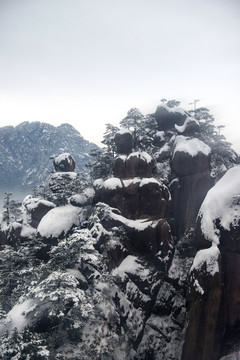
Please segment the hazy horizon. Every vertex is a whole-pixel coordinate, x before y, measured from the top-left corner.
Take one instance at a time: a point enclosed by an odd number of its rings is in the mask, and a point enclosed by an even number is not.
[[[188,110],[193,99],[200,99],[199,105],[209,108],[216,120],[217,125],[226,125],[222,132],[233,145],[235,150],[240,151],[239,137],[240,123],[238,119],[238,107],[240,91],[240,45],[239,41],[240,25],[240,3],[235,0],[192,1],[134,0],[91,0],[50,0],[0,0],[0,126],[10,125],[14,126],[24,121],[37,121],[46,122],[57,126],[63,123],[71,123],[85,139],[100,145],[105,128],[105,123],[119,124],[130,108],[136,107],[146,114],[154,111],[161,98],[180,100],[182,107]]]

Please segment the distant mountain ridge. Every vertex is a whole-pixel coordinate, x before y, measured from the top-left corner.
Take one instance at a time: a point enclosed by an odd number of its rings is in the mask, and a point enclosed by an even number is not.
[[[89,161],[90,157],[89,152],[93,147],[98,147],[93,143],[91,143],[83,138],[79,132],[71,125],[66,123],[56,127],[47,123],[41,122],[27,122],[22,123],[15,127],[8,126],[0,128],[0,189],[6,191],[16,189],[24,191],[32,190],[35,186],[47,180],[48,176],[53,169],[53,163],[50,157],[54,155],[56,156],[64,152],[70,152],[76,162],[76,172],[86,172],[85,163]]]

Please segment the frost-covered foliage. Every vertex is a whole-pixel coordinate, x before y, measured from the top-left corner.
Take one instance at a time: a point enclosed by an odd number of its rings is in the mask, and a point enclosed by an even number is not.
[[[231,167],[235,164],[239,164],[239,157],[236,153],[231,147],[231,143],[227,142],[226,138],[220,133],[220,129],[225,126],[216,126],[214,123],[215,120],[213,115],[208,111],[210,110],[204,107],[200,107],[193,111],[195,117],[199,122],[201,135],[204,142],[209,145],[212,151],[211,164],[211,168],[212,174],[217,180],[221,178],[224,173]]]
[[[179,317],[177,326],[171,316],[163,320],[157,315],[149,317],[151,310],[155,305],[156,295],[165,282],[161,278],[157,263],[146,257],[130,255],[125,247],[127,236],[123,229],[116,226],[108,230],[102,226],[103,220],[108,221],[114,213],[107,205],[99,204],[83,227],[75,230],[71,235],[63,238],[50,252],[50,260],[46,263],[35,259],[34,265],[24,256],[28,248],[24,243],[19,252],[5,248],[1,253],[1,257],[6,259],[0,270],[10,273],[12,279],[15,278],[14,289],[8,297],[8,304],[0,324],[3,359],[8,359],[10,353],[20,359],[28,350],[30,354],[41,354],[40,359],[118,359],[145,359],[147,353],[154,353],[155,359],[170,359],[170,353],[174,353],[181,342],[181,336],[184,313]],[[184,301],[183,297],[175,298],[174,287],[169,294],[178,315]],[[2,298],[6,299],[8,288],[7,284],[1,284]],[[117,258],[118,248],[122,248],[123,258]],[[25,337],[26,332],[29,339],[33,339],[31,348]],[[169,337],[170,345],[166,348],[165,336]],[[162,329],[161,321],[167,322],[168,326]],[[171,337],[174,326],[175,337]],[[161,302],[167,293],[161,295]],[[153,343],[151,339],[154,333],[155,339]],[[16,339],[14,347],[11,339]],[[18,291],[18,280],[21,285]],[[158,345],[154,342],[159,338]],[[114,220],[120,222],[118,217]]]
[[[167,184],[172,180],[170,174],[170,160],[173,154],[176,135],[181,135],[186,130],[186,126],[193,122],[198,130],[198,134],[192,141],[205,143],[205,152],[208,145],[211,150],[211,174],[217,181],[232,166],[239,163],[239,157],[232,149],[230,143],[226,141],[225,137],[219,133],[221,127],[214,125],[214,118],[207,108],[201,107],[188,112],[179,107],[180,101],[162,99],[162,103],[161,107],[165,108],[169,113],[178,114],[186,118],[182,125],[175,125],[173,129],[166,131],[159,131],[156,119],[156,114],[151,114],[143,115],[139,109],[133,108],[129,110],[126,117],[120,121],[121,128],[130,130],[133,136],[135,150],[146,151],[152,156],[155,162],[154,166],[155,176],[162,179]],[[91,175],[93,180],[100,178],[105,179],[111,175],[114,158],[116,154],[116,147],[114,141],[114,135],[118,132],[119,128],[108,123],[106,126],[106,131],[102,142],[106,147],[100,150],[92,150],[91,155],[95,158],[95,162],[90,162],[86,165],[90,169]]]
[[[102,178],[106,179],[111,173],[114,159],[113,155],[114,151],[114,145],[109,152],[108,149],[104,148],[105,149],[92,149],[90,153],[91,157],[95,160],[93,162],[89,162],[85,165],[89,169],[89,173],[92,181],[92,183],[95,179]]]

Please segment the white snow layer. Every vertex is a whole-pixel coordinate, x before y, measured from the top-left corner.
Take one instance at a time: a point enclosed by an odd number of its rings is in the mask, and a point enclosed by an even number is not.
[[[165,135],[164,131],[157,131],[155,134],[156,137],[161,138],[159,139],[163,141],[165,139]]]
[[[122,129],[116,132],[118,133],[115,134],[119,134],[122,135],[126,133],[132,134],[131,131],[125,128]]]
[[[60,180],[60,182],[62,178],[68,178],[72,180],[73,180],[77,177],[77,173],[75,172],[56,172],[51,174],[51,180]]]
[[[138,152],[133,152],[126,158],[129,159],[132,157],[138,157],[138,158],[143,160],[147,162],[147,163],[151,163],[152,159],[152,158],[147,152],[141,151],[136,151]]]
[[[183,125],[180,126],[180,125],[175,124],[175,126],[176,130],[180,133],[183,133],[186,129],[187,125],[192,122],[193,124],[193,122],[197,124],[199,127],[199,123],[198,120],[197,120],[194,118],[190,116],[186,118]]]
[[[20,331],[26,326],[28,325],[29,319],[26,318],[27,314],[31,312],[35,307],[36,305],[36,300],[32,299],[27,299],[21,303],[14,306],[8,314],[6,320],[1,322],[0,325],[0,334],[7,330],[10,331],[16,328]]]
[[[142,231],[151,226],[154,228],[158,223],[158,221],[152,221],[144,219],[140,219],[134,220],[128,219],[121,215],[119,215],[111,211],[110,214],[110,215],[114,220],[118,221],[131,228],[137,231]]]
[[[115,276],[125,277],[125,273],[129,273],[143,277],[145,277],[149,275],[149,270],[145,268],[139,263],[137,261],[138,258],[135,256],[129,255],[123,260],[119,266],[112,271],[112,275]]]
[[[148,184],[153,183],[157,184],[161,187],[161,183],[159,181],[152,177],[153,178],[142,178],[136,177],[131,179],[123,180],[120,179],[115,177],[112,177],[103,182],[104,181],[98,180],[97,179],[94,183],[94,187],[97,189],[99,189],[103,187],[106,189],[113,190],[119,187],[120,188],[127,187],[131,185],[131,184],[135,184],[139,183],[139,187],[142,187]]]
[[[219,239],[220,233],[216,226],[216,220],[219,219],[221,225],[224,229],[228,230],[232,227],[236,226],[240,219],[240,166],[236,166],[227,171],[227,172],[218,182],[212,189],[210,189],[205,198],[199,211],[199,215],[201,219],[201,229],[206,239],[214,243],[219,244]]]
[[[122,187],[122,184],[120,179],[115,177],[113,177],[108,179],[104,182],[104,184],[103,185],[105,189],[107,189],[112,190],[117,188],[118,187]]]
[[[194,138],[186,137],[182,135],[178,135],[175,139],[174,146],[174,156],[176,152],[183,152],[188,153],[191,157],[197,156],[198,153],[202,153],[207,156],[211,153],[211,148],[206,144],[200,140],[196,138]]]
[[[35,208],[37,208],[40,203],[47,206],[51,207],[55,207],[57,206],[53,203],[49,201],[42,199],[36,198],[31,195],[27,195],[24,199],[22,203],[22,205],[30,211],[34,209]]]
[[[71,205],[67,205],[65,206],[58,207],[51,210],[43,217],[38,226],[37,231],[40,235],[47,238],[60,236],[62,233],[66,234],[72,227],[74,225],[80,225],[81,208],[75,207]]]
[[[198,251],[194,259],[192,266],[190,270],[190,274],[193,270],[201,271],[201,270],[205,264],[206,267],[206,271],[212,276],[214,276],[219,270],[218,260],[220,255],[220,252],[216,244],[211,244],[213,245],[209,248]]]

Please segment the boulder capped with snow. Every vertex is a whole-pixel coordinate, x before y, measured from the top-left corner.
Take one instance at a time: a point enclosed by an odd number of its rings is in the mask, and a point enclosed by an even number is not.
[[[72,228],[77,226],[85,219],[80,208],[70,205],[57,207],[49,211],[42,219],[39,224],[37,228],[37,235],[46,239],[58,239],[64,236],[70,232]]]
[[[136,177],[149,178],[152,176],[153,164],[153,162],[151,156],[145,152],[133,152],[127,157],[126,162],[126,178]]]
[[[118,227],[124,228],[128,237],[124,239],[124,247],[129,253],[148,254],[154,254],[158,256],[160,264],[164,267],[168,266],[173,253],[173,240],[170,227],[165,218],[157,219],[143,218],[131,219],[124,216],[115,208],[110,207],[104,203],[99,203],[98,207],[101,208],[101,212],[100,219],[104,227],[108,230]]]
[[[187,300],[190,305],[188,316],[188,324],[185,337],[185,342],[183,348],[182,359],[187,360],[193,359],[200,360],[218,360],[221,346],[221,340],[224,330],[225,312],[223,308],[223,302],[224,290],[222,285],[223,281],[221,270],[221,258],[220,251],[214,243],[210,248],[201,250],[196,255],[190,270],[190,282],[187,296]]]
[[[116,133],[114,138],[115,144],[117,148],[117,152],[120,154],[129,154],[132,152],[133,146],[133,140],[132,133],[127,129],[122,129]]]
[[[200,126],[199,121],[194,118],[189,116],[189,117],[186,118],[183,125],[182,126],[175,124],[175,128],[179,134],[182,134],[186,136],[190,136],[193,135],[200,130]]]
[[[179,107],[175,107],[171,108],[165,105],[161,105],[157,107],[155,114],[155,118],[157,122],[159,131],[175,130],[175,124],[179,125],[183,125],[184,122],[188,115],[186,111]]]
[[[190,273],[189,297],[188,300],[190,304],[188,317],[189,321],[183,353],[185,359],[219,359],[222,342],[225,342],[228,337],[238,336],[237,329],[240,319],[239,295],[240,281],[240,189],[240,165],[230,169],[207,194],[200,209],[197,221],[195,244],[199,250],[196,255]],[[202,338],[200,334],[207,334]]]
[[[120,178],[133,178],[135,177],[148,178],[152,177],[153,163],[151,156],[145,152],[141,151],[143,152],[137,151],[139,152],[134,152],[130,154],[127,156],[122,155],[116,158],[115,162],[113,166],[113,175]]]
[[[177,175],[181,176],[192,175],[210,169],[210,156],[211,150],[209,146],[202,141],[197,138],[187,137],[182,135],[178,135],[175,139],[172,158],[171,163],[172,170],[174,170]]]
[[[234,244],[234,239],[230,236],[231,232],[235,232],[240,226],[240,166],[235,166],[227,171],[227,172],[208,193],[200,209],[198,219],[196,232],[204,237],[207,242],[205,247],[211,245],[211,243],[219,244],[229,246],[229,250]],[[236,250],[240,253],[240,240],[239,243],[235,241]],[[228,236],[224,237],[223,234],[228,232]],[[231,246],[228,245],[233,242]]]
[[[72,156],[68,153],[64,153],[54,158],[53,162],[54,166],[56,172],[73,172],[75,169],[75,161]]]
[[[170,201],[170,194],[166,186],[162,184],[154,178],[144,178],[142,179],[138,177],[127,180],[128,179],[123,180],[114,177],[108,179],[100,184],[99,182],[95,182],[94,186],[96,191],[95,200],[97,202],[103,202],[121,211],[122,215],[130,219],[158,219],[166,216],[168,212]]]

